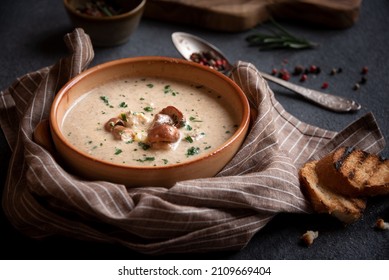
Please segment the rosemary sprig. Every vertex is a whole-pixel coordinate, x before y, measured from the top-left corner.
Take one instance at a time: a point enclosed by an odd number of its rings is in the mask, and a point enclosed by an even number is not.
[[[294,49],[302,49],[313,48],[317,46],[317,44],[313,42],[307,40],[303,38],[299,38],[289,32],[279,24],[275,20],[271,19],[271,23],[273,24],[274,29],[269,30],[273,33],[271,34],[257,33],[246,37],[246,40],[249,44],[249,46],[258,46],[260,51],[265,50],[285,48]]]

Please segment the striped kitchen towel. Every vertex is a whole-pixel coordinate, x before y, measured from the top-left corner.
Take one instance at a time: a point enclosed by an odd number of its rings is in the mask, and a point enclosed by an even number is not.
[[[33,238],[42,238],[52,235],[61,235],[79,239],[120,244],[138,252],[153,254],[200,252],[242,249],[249,241],[253,235],[265,226],[276,214],[281,212],[310,213],[311,209],[300,188],[297,171],[307,160],[316,159],[342,145],[355,146],[376,154],[383,149],[385,142],[372,114],[365,115],[339,133],[322,129],[303,122],[288,113],[277,101],[267,83],[251,63],[237,62],[231,78],[246,92],[251,105],[257,112],[245,142],[231,162],[215,177],[178,182],[171,188],[153,187],[126,188],[126,186],[103,181],[89,181],[71,174],[58,163],[50,152],[33,140],[33,132],[38,123],[49,117],[50,108],[54,95],[67,81],[85,69],[93,58],[94,52],[88,36],[79,28],[65,36],[65,42],[71,53],[54,65],[20,77],[0,94],[0,123],[12,152],[7,179],[2,196],[2,203],[6,216],[17,229]]]

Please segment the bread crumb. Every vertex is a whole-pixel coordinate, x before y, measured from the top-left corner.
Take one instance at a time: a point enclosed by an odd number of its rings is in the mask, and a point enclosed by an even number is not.
[[[314,241],[318,236],[319,235],[318,231],[308,231],[302,235],[301,238],[301,239],[304,243],[308,247],[312,245]]]
[[[382,218],[379,218],[376,222],[375,226],[377,229],[384,230],[389,230],[389,223],[385,222]]]

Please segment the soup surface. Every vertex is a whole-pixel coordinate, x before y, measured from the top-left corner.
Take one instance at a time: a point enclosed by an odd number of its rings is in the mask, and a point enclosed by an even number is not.
[[[78,99],[65,115],[62,125],[62,131],[65,137],[75,146],[86,153],[96,158],[113,163],[135,166],[162,166],[181,163],[203,155],[217,149],[236,131],[239,121],[231,116],[229,107],[219,94],[201,85],[191,84],[176,80],[148,77],[127,77],[111,81],[93,89]],[[176,110],[184,116],[177,121],[177,115],[165,114],[166,108]],[[155,136],[153,132],[163,127],[154,128],[161,123],[165,125],[164,132]]]

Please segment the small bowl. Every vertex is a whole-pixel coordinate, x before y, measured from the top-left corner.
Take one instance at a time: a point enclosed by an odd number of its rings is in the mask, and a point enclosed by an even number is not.
[[[213,177],[232,159],[244,140],[249,126],[250,109],[246,96],[237,84],[227,77],[220,73],[207,67],[181,59],[151,56],[121,59],[101,64],[83,72],[67,83],[57,94],[51,108],[50,119],[50,128],[55,148],[67,168],[71,171],[87,179],[108,181],[127,185],[131,187],[144,186],[156,186],[169,187],[178,181],[209,177]],[[155,77],[178,80],[187,83],[205,86],[219,94],[218,98],[222,98],[228,105],[229,113],[233,115],[236,122],[236,129],[224,143],[210,152],[205,152],[194,159],[180,163],[156,166],[132,166],[114,163],[98,159],[80,150],[69,142],[62,131],[61,125],[67,112],[81,96],[98,86],[114,80],[120,77]],[[153,103],[158,103],[157,97],[152,96]],[[84,108],[90,110],[101,111],[94,108]],[[132,98],[127,97],[130,103]]]
[[[93,16],[77,11],[79,8],[83,7],[88,0],[64,0],[64,6],[70,19],[75,27],[81,27],[91,38],[93,45],[103,47],[119,45],[127,42],[132,34],[138,26],[144,11],[146,0],[132,0],[130,6],[123,8],[123,12],[119,14],[110,16]]]

